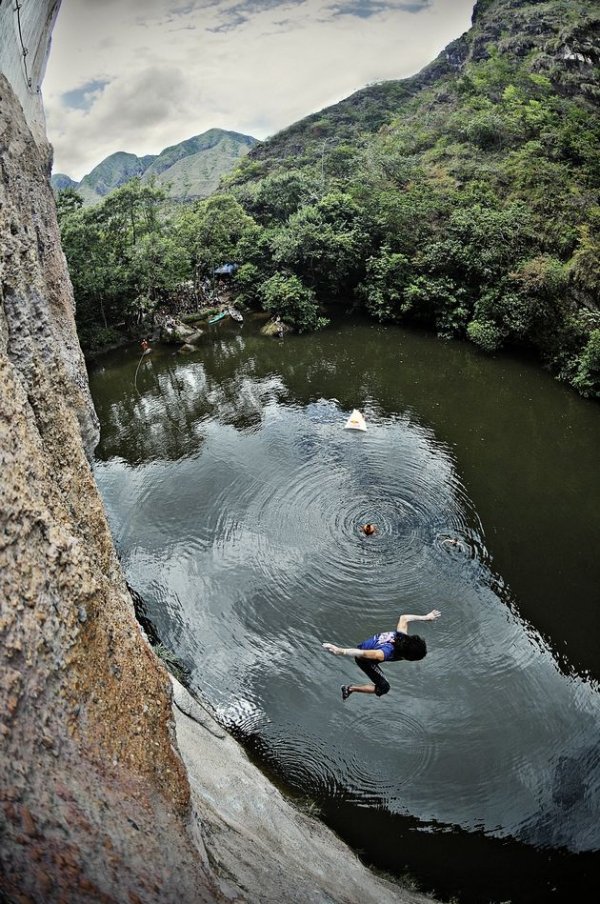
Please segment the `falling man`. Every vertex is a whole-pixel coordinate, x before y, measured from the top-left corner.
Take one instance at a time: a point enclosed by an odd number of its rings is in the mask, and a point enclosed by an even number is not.
[[[416,661],[425,657],[427,650],[425,641],[418,635],[409,636],[408,631],[409,623],[417,621],[433,621],[441,616],[439,610],[433,610],[424,616],[407,614],[400,616],[396,630],[376,634],[358,644],[358,648],[342,648],[330,643],[323,643],[322,646],[333,655],[353,656],[358,666],[369,678],[374,683],[363,685],[342,685],[342,698],[345,702],[352,693],[374,694],[379,697],[389,692],[390,686],[382,672],[379,663],[403,660]]]

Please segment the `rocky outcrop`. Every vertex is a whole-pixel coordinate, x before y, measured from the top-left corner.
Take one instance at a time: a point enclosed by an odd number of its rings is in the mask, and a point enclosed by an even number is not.
[[[329,831],[295,811],[250,763],[236,743],[178,687],[173,720],[171,681],[137,625],[88,460],[99,437],[74,324],[72,292],[60,246],[49,176],[49,154],[42,127],[41,108],[13,52],[17,11],[12,4],[0,4],[0,126],[0,641],[0,897],[10,902],[106,902],[202,904],[223,901],[389,902],[417,900],[371,875]],[[57,2],[27,4],[29,19],[21,37],[28,45],[36,79],[41,73]]]
[[[428,899],[382,880],[369,873],[347,847],[323,825],[296,809],[282,795],[254,766],[237,743],[220,727],[206,707],[193,700],[173,678],[177,742],[188,767],[194,812],[200,816],[199,831],[211,859],[218,871],[221,890],[230,894],[241,888],[247,904],[325,904],[329,902],[346,902],[350,904],[424,904]]]
[[[216,900],[211,872],[188,835],[189,788],[185,769],[173,743],[168,676],[148,647],[135,620],[86,453],[93,449],[98,433],[74,325],[72,295],[60,246],[44,147],[39,149],[24,119],[23,110],[7,80],[0,75],[0,275],[0,543],[1,723],[0,792],[2,807],[1,886],[5,894],[33,900]]]

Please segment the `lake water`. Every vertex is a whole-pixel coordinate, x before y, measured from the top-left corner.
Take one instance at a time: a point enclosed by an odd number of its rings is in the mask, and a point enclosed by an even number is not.
[[[149,616],[163,640],[190,669],[191,686],[202,691],[264,769],[294,797],[317,804],[323,817],[369,862],[396,875],[411,875],[423,890],[471,903],[596,900],[600,867],[600,664],[598,406],[579,398],[532,363],[511,357],[487,358],[465,344],[442,342],[429,335],[351,319],[313,335],[274,340],[260,337],[257,322],[222,322],[210,328],[198,351],[187,356],[159,347],[139,365],[138,348],[103,357],[92,369],[89,379],[103,431],[94,469],[128,580],[145,599]],[[422,662],[384,665],[392,690],[383,698],[356,694],[342,704],[339,685],[364,679],[352,660],[323,653],[321,641],[353,646],[375,632],[393,629],[401,612],[424,614],[434,607],[443,612],[439,621],[413,626],[427,641],[429,653]],[[369,425],[366,434],[342,429],[353,407],[361,409]],[[379,533],[367,539],[358,529],[365,520],[377,523]]]

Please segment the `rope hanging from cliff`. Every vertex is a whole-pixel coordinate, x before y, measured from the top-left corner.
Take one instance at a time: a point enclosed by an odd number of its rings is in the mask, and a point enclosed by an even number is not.
[[[135,388],[139,395],[141,395],[137,386],[137,378],[139,370],[143,360],[147,355],[151,353],[152,349],[148,345],[145,339],[142,344],[143,351],[137,366],[134,377],[134,384]]]
[[[16,12],[17,16],[18,33],[21,46],[26,82],[29,89],[32,89],[32,81],[28,71],[27,61],[28,49],[25,47],[23,38],[20,13],[22,5],[19,0],[15,0],[15,4],[14,11]]]

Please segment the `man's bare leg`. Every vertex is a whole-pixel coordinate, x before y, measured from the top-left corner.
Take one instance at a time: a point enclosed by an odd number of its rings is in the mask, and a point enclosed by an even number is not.
[[[342,685],[342,699],[345,701],[351,694],[356,692],[361,693],[372,694],[376,692],[375,686],[371,684],[366,685],[362,685],[358,686],[354,685]]]

